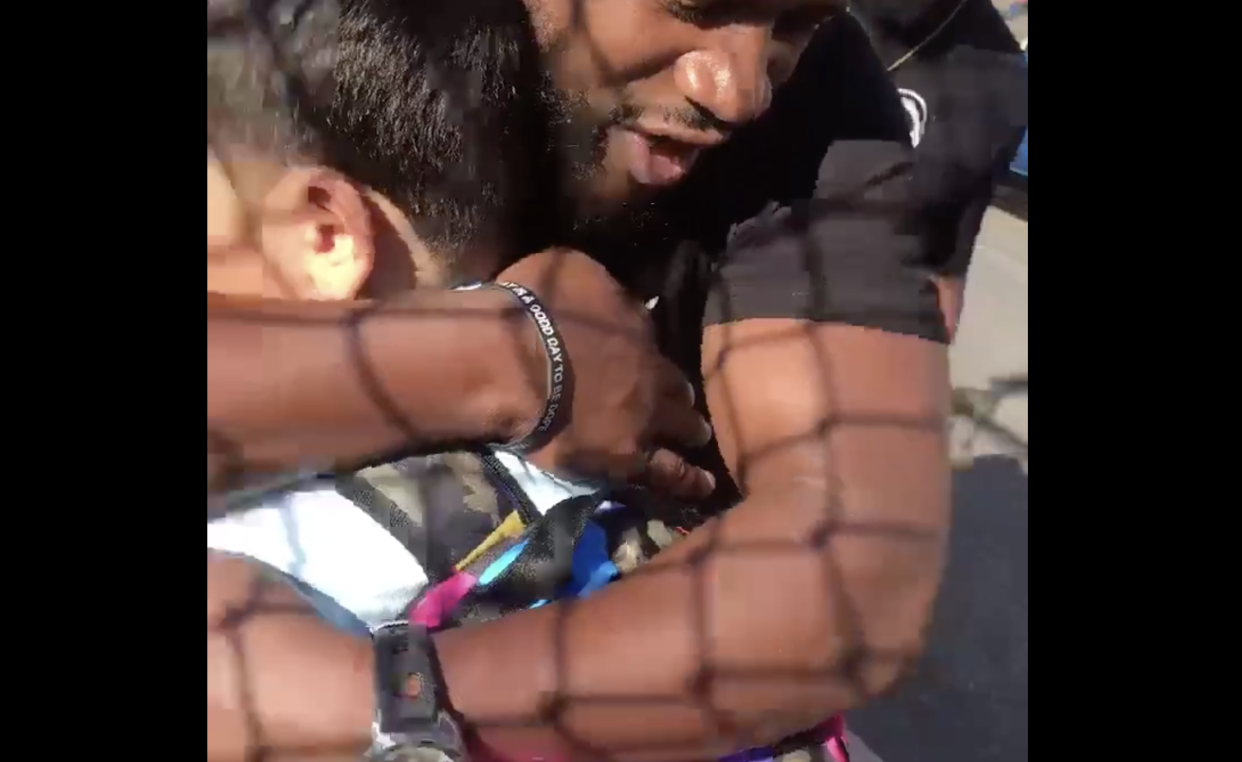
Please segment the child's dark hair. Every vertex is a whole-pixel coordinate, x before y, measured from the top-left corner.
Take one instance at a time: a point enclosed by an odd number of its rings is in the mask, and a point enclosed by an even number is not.
[[[289,160],[296,157],[320,162],[387,196],[406,216],[429,249],[445,256],[462,251],[481,238],[503,242],[522,254],[542,247],[551,225],[552,184],[560,176],[550,157],[548,91],[530,18],[522,0],[460,0],[426,3],[409,0],[208,0],[208,143],[246,145]]]
[[[208,147],[223,150],[230,146],[245,146],[285,160],[319,158],[323,147],[315,114],[317,104],[330,104],[333,91],[333,72],[337,59],[337,33],[341,9],[337,0],[208,0],[207,69]]]
[[[545,80],[532,24],[523,0],[455,0],[429,3],[410,0],[343,0],[339,59],[329,132],[339,153],[333,157],[345,173],[375,188],[406,213],[419,236],[434,252],[457,252],[482,236],[510,244],[521,253],[537,250],[542,241],[531,240],[547,227],[537,222],[549,204],[549,171]]]

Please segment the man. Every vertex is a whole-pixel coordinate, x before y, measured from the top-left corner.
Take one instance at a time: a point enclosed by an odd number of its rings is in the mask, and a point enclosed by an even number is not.
[[[646,264],[617,256],[609,263],[631,272],[634,289],[659,298],[656,309],[671,351],[700,371],[719,442],[701,456],[718,470],[714,508],[729,511],[653,561],[652,572],[622,581],[572,609],[561,602],[434,638],[447,694],[462,721],[477,728],[478,741],[505,757],[567,753],[633,759],[703,759],[779,739],[808,728],[889,684],[918,647],[938,580],[948,516],[943,420],[947,397],[943,325],[932,288],[918,268],[921,240],[905,218],[909,156],[900,107],[861,30],[844,21],[827,24],[817,57],[779,96],[770,112],[697,168],[671,205],[701,204],[701,214],[677,216],[681,272],[657,272],[649,282],[671,287],[641,289]],[[692,151],[683,144],[712,141],[766,106],[768,61],[788,66],[783,51],[811,8],[749,8],[744,20],[706,3],[612,13],[618,4],[589,5],[573,27],[567,7],[531,2],[544,58],[557,86],[589,103],[621,85],[633,97],[619,115],[649,103],[667,136],[643,141],[639,133],[659,130],[621,121],[590,133],[605,146],[602,173],[584,173],[603,201],[609,188],[680,177]],[[249,645],[248,663],[266,665],[262,681],[290,692],[256,704],[268,748],[305,741],[358,750],[368,743],[370,645],[290,619],[263,624],[269,648],[299,644],[319,657],[296,665],[267,651],[260,638]],[[211,759],[237,759],[249,744],[241,704],[230,703],[224,674],[209,709]],[[341,344],[323,343],[315,366],[350,361]],[[739,188],[738,166],[757,172],[758,181]],[[334,687],[303,707],[315,688],[301,678]],[[607,67],[592,60],[593,38],[599,38]],[[389,387],[395,399],[414,390]],[[682,145],[667,144],[674,129]]]

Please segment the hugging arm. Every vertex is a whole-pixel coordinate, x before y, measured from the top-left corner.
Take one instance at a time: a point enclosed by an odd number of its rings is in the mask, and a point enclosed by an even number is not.
[[[283,579],[255,561],[207,552],[207,762],[241,762],[261,758],[276,762],[356,762],[369,743],[373,703],[370,640],[342,633],[318,618],[308,602]]]
[[[709,363],[732,353],[713,373],[708,392],[712,410],[737,422],[720,428],[721,442],[746,494],[743,503],[661,555],[644,570],[584,601],[557,603],[484,625],[442,632],[436,639],[450,700],[497,759],[539,758],[649,760],[707,759],[778,740],[853,706],[889,684],[920,648],[923,628],[937,588],[948,516],[942,421],[945,397],[943,348],[924,339],[847,325],[808,325],[777,319],[750,320],[713,330],[706,343]],[[368,744],[373,701],[371,641],[342,634],[300,610],[290,591],[271,586],[267,605],[251,616],[222,617],[208,609],[208,762],[244,762],[262,744],[275,760],[354,760]],[[243,578],[250,564],[239,564],[229,597],[241,611],[251,610],[255,584]],[[749,370],[742,362],[763,361],[772,374]]]
[[[539,466],[574,476],[629,477],[659,491],[694,499],[711,490],[710,477],[669,450],[658,450],[638,473],[634,468],[648,441],[699,444],[709,436],[705,421],[693,409],[688,383],[674,365],[660,356],[649,334],[645,309],[625,293],[604,268],[579,251],[549,250],[526,256],[501,273],[499,279],[528,285],[540,301],[520,305],[512,293],[500,288],[457,291],[422,289],[383,303],[255,301],[208,295],[208,494],[244,485],[248,479],[301,467],[322,471],[356,468],[361,460],[400,453],[446,451],[457,447],[514,441],[533,429],[536,419],[556,421],[529,457]],[[560,348],[568,358],[562,379],[550,378],[549,350],[532,317],[534,309],[555,319]],[[555,417],[541,416],[555,405],[556,389],[567,391]]]
[[[778,162],[819,165],[813,190],[782,213],[762,215],[733,236],[707,303],[702,354],[707,403],[720,449],[741,501],[628,578],[581,602],[564,602],[440,636],[442,659],[454,703],[504,756],[562,747],[571,759],[610,758],[629,761],[707,759],[780,740],[854,707],[891,684],[918,653],[939,583],[949,523],[949,468],[945,430],[949,393],[945,325],[924,265],[927,242],[910,202],[911,151],[897,96],[859,29],[841,26],[813,64],[836,76],[805,81],[834,120],[835,138],[815,156],[784,152],[795,139],[773,135],[739,149],[752,152],[775,146]],[[524,718],[526,727],[496,727],[505,718]],[[808,121],[794,101],[793,124]],[[785,117],[779,100],[772,113],[775,124]]]
[[[253,478],[307,466],[325,471],[403,448],[434,451],[454,442],[505,442],[523,429],[542,401],[545,370],[540,366],[538,341],[526,315],[514,312],[512,297],[494,290],[456,292],[424,289],[388,303],[255,301],[207,294],[207,493],[234,488]]]

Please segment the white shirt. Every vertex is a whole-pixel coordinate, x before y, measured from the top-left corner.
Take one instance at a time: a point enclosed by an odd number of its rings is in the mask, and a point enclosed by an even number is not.
[[[330,487],[287,493],[255,508],[212,521],[207,524],[207,548],[254,558],[302,582],[348,611],[372,629],[402,615],[405,606],[426,586],[429,577],[416,559],[402,544],[364,512]],[[568,497],[594,492],[596,485],[567,483],[509,453],[497,452],[497,458],[542,514]],[[339,619],[321,607],[321,613],[333,622]]]

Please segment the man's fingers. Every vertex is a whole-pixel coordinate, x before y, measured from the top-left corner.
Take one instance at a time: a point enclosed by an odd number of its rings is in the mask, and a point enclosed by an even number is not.
[[[715,488],[715,480],[709,472],[690,465],[684,458],[666,449],[657,449],[648,453],[645,463],[639,473],[632,478],[635,483],[665,496],[687,500],[706,499]]]
[[[694,410],[695,389],[676,366],[665,358],[661,357],[657,365],[656,407],[648,433],[651,440],[697,447],[707,444],[711,438],[711,430],[703,417]]]
[[[671,444],[678,444],[690,447],[700,447],[709,443],[712,437],[712,429],[703,416],[687,403],[683,401],[672,402],[665,400],[658,402],[650,427],[649,440]]]
[[[694,388],[677,366],[665,358],[660,356],[657,368],[657,393],[660,398],[669,402],[690,407],[694,405],[696,396]]]

